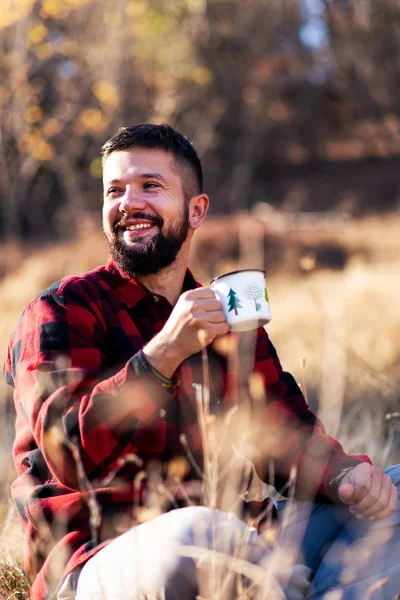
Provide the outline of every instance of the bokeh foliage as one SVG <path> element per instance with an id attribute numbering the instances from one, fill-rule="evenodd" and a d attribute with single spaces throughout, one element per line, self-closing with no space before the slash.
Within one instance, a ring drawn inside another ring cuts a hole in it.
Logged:
<path id="1" fill-rule="evenodd" d="M 40 239 L 71 237 L 84 214 L 98 215 L 101 189 L 99 147 L 119 126 L 145 121 L 170 122 L 193 139 L 205 165 L 207 187 L 213 198 L 213 212 L 236 212 L 263 200 L 290 210 L 326 210 L 334 206 L 356 215 L 370 208 L 394 208 L 398 199 L 397 158 L 400 152 L 400 103 L 397 91 L 399 73 L 400 3 L 396 0 L 246 0 L 119 0 L 111 3 L 104 0 L 3 0 L 0 15 L 0 238 Z"/>

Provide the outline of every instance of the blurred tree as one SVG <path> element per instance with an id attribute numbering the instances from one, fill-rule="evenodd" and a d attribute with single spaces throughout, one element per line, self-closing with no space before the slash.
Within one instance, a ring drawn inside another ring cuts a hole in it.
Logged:
<path id="1" fill-rule="evenodd" d="M 213 212 L 231 212 L 252 207 L 255 202 L 264 201 L 292 210 L 327 210 L 334 205 L 355 215 L 371 207 L 396 207 L 400 193 L 397 170 L 400 147 L 400 102 L 396 93 L 399 74 L 400 0 L 229 0 L 119 0 L 111 4 L 101 0 L 3 0 L 0 28 L 0 236 L 24 239 L 71 236 L 87 212 L 99 213 L 101 164 L 99 147 L 119 126 L 143 121 L 170 122 L 193 139 L 204 161 L 207 187 L 213 198 Z"/>

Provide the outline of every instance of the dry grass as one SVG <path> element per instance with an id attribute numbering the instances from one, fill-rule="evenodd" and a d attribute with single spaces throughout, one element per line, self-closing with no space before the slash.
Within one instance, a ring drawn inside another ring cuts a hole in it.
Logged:
<path id="1" fill-rule="evenodd" d="M 348 452 L 365 452 L 380 465 L 399 460 L 397 420 L 385 421 L 385 413 L 397 409 L 399 397 L 400 353 L 400 287 L 397 283 L 400 264 L 400 216 L 393 215 L 383 218 L 369 218 L 361 221 L 313 227 L 287 230 L 282 224 L 276 228 L 272 222 L 263 223 L 247 217 L 211 221 L 196 237 L 191 262 L 197 276 L 205 285 L 216 274 L 241 267 L 253 266 L 265 268 L 268 272 L 267 285 L 271 301 L 273 319 L 268 328 L 283 364 L 307 390 L 312 408 L 317 409 L 329 432 L 340 439 Z M 76 242 L 25 253 L 19 248 L 3 248 L 3 277 L 0 283 L 0 309 L 5 317 L 0 324 L 3 353 L 8 338 L 23 307 L 40 290 L 68 273 L 80 273 L 106 261 L 107 251 L 102 236 L 91 227 L 86 227 Z M 21 559 L 20 550 L 22 546 L 19 526 L 7 499 L 7 489 L 14 475 L 8 446 L 1 450 L 3 500 L 0 504 L 0 557 L 0 591 L 8 598 L 27 598 L 26 583 L 17 564 Z M 343 268 L 329 269 L 321 260 L 321 247 L 339 248 L 344 260 Z M 7 392 L 4 386 L 0 389 L 3 400 L 0 404 L 3 418 L 7 416 L 6 400 Z M 2 438 L 11 441 L 12 435 L 7 427 Z"/>
<path id="2" fill-rule="evenodd" d="M 25 600 L 29 598 L 29 584 L 25 578 L 22 570 L 14 561 L 0 560 L 0 592 L 9 600 Z"/>

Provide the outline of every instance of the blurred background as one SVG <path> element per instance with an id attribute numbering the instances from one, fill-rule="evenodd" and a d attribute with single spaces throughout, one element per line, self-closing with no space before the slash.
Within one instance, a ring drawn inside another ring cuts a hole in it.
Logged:
<path id="1" fill-rule="evenodd" d="M 392 0 L 95 0 L 2 0 L 0 15 L 0 319 L 1 360 L 5 356 L 7 340 L 26 303 L 54 280 L 93 268 L 108 258 L 101 231 L 101 145 L 121 126 L 147 121 L 170 123 L 192 140 L 204 164 L 206 189 L 213 200 L 208 225 L 196 234 L 191 266 L 203 284 L 222 271 L 249 266 L 265 268 L 273 318 L 268 330 L 286 369 L 292 371 L 332 435 L 339 437 L 349 452 L 366 452 L 380 465 L 400 458 L 396 413 L 399 407 L 400 343 L 400 219 L 398 212 L 400 205 L 400 1 Z M 7 533 L 9 514 L 8 486 L 14 475 L 11 456 L 14 418 L 11 394 L 3 384 L 0 388 L 1 457 L 0 478 L 0 524 Z"/>

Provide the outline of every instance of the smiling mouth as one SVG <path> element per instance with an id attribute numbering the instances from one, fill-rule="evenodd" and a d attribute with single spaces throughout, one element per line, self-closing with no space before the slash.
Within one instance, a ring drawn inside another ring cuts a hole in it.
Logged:
<path id="1" fill-rule="evenodd" d="M 163 221 L 161 218 L 154 215 L 150 215 L 138 212 L 127 216 L 129 215 L 123 215 L 113 226 L 115 236 L 119 234 L 133 235 L 141 233 L 144 234 L 156 226 L 161 231 Z"/>
<path id="2" fill-rule="evenodd" d="M 125 230 L 131 231 L 135 231 L 149 229 L 153 227 L 155 225 L 152 223 L 139 223 L 141 224 L 130 225 L 125 227 Z"/>
<path id="3" fill-rule="evenodd" d="M 123 224 L 119 228 L 119 235 L 124 239 L 125 243 L 130 244 L 139 243 L 143 240 L 156 234 L 157 228 L 157 224 L 153 222 L 148 221 L 144 222 L 130 224 Z"/>

